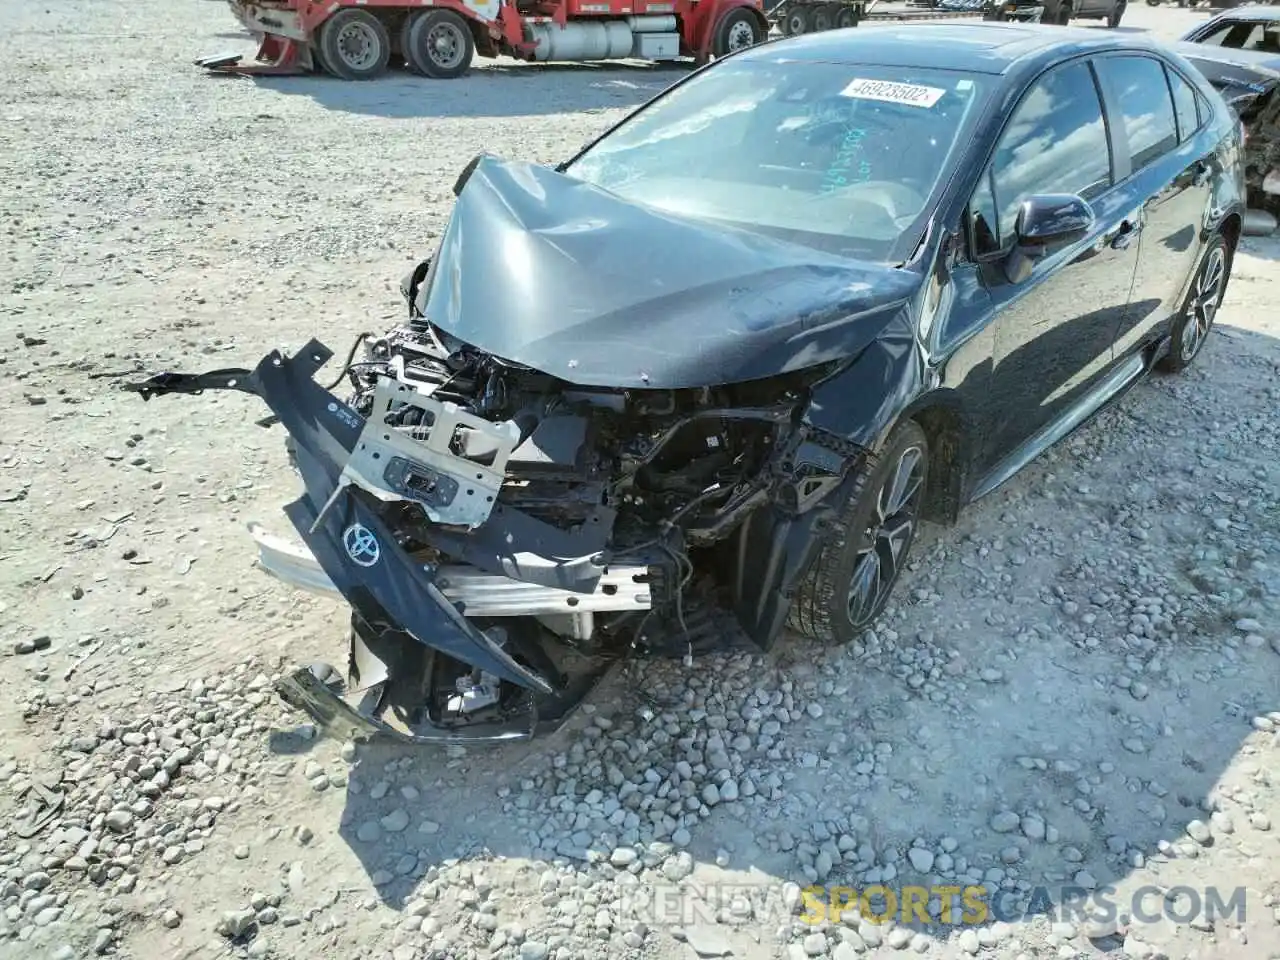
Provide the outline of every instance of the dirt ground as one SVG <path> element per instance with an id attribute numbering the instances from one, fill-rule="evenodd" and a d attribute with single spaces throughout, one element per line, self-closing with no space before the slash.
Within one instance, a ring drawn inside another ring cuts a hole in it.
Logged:
<path id="1" fill-rule="evenodd" d="M 855 649 L 829 650 L 789 641 L 771 656 L 632 665 L 610 678 L 569 728 L 541 743 L 498 749 L 420 751 L 319 741 L 270 691 L 271 678 L 300 661 L 344 662 L 344 614 L 334 602 L 295 594 L 256 570 L 247 522 L 288 533 L 279 507 L 297 494 L 278 432 L 253 425 L 266 411 L 240 395 L 142 401 L 116 391 L 111 373 L 251 365 L 271 347 L 297 348 L 314 334 L 340 352 L 361 329 L 381 330 L 400 313 L 397 283 L 444 227 L 455 173 L 479 150 L 532 161 L 556 161 L 678 76 L 673 69 L 481 65 L 463 80 L 433 83 L 397 74 L 378 82 L 212 79 L 190 65 L 197 55 L 252 48 L 223 4 L 206 0 L 47 0 L 7 4 L 0 70 L 0 205 L 5 269 L 0 297 L 0 681 L 0 958 L 503 958 L 924 956 L 1280 958 L 1280 278 L 1280 241 L 1245 242 L 1214 337 L 1189 373 L 1150 381 L 947 530 L 929 530 L 882 626 Z M 810 883 L 855 889 L 929 887 L 920 907 L 884 924 L 796 899 Z M 995 914 L 958 923 L 938 888 L 978 885 L 1001 894 Z M 1206 14 L 1133 5 L 1125 23 L 1174 36 Z M 1088 915 L 1060 910 L 1065 887 L 1099 894 Z M 62 798 L 51 822 L 27 837 L 45 795 Z"/>

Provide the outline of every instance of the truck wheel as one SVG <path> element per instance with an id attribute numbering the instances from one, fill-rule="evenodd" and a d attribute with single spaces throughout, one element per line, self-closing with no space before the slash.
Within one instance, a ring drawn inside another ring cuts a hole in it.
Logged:
<path id="1" fill-rule="evenodd" d="M 782 33 L 787 36 L 797 36 L 808 32 L 808 11 L 803 7 L 799 7 L 788 12 L 781 22 Z"/>
<path id="2" fill-rule="evenodd" d="M 391 47 L 390 38 L 386 29 L 378 19 L 367 11 L 349 8 L 338 12 L 322 25 L 317 46 L 321 65 L 336 77 L 346 80 L 367 80 L 377 77 L 385 71 L 389 63 Z"/>
<path id="3" fill-rule="evenodd" d="M 764 40 L 766 35 L 752 11 L 744 8 L 738 8 L 727 13 L 722 19 L 717 29 L 712 51 L 715 57 L 723 57 L 754 45 Z"/>
<path id="4" fill-rule="evenodd" d="M 1071 3 L 1063 2 L 1059 6 L 1054 18 L 1054 23 L 1065 26 L 1069 24 L 1073 14 Z"/>
<path id="5" fill-rule="evenodd" d="M 470 67 L 474 53 L 474 40 L 468 24 L 462 16 L 450 10 L 434 10 L 416 15 L 406 22 L 403 47 L 405 59 L 412 71 L 436 79 L 454 79 L 465 73 Z"/>
<path id="6" fill-rule="evenodd" d="M 1108 27 L 1113 29 L 1119 27 L 1126 8 L 1126 0 L 1119 0 L 1108 17 L 1107 22 Z"/>
<path id="7" fill-rule="evenodd" d="M 832 29 L 833 24 L 831 13 L 828 6 L 824 4 L 813 8 L 810 15 L 810 30 L 813 32 L 823 32 Z"/>
<path id="8" fill-rule="evenodd" d="M 857 26 L 857 14 L 855 8 L 842 6 L 838 11 L 835 17 L 835 26 L 839 29 L 843 29 Z"/>

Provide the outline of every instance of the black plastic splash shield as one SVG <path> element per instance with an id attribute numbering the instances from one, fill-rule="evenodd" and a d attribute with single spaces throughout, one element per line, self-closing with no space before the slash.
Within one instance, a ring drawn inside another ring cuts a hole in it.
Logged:
<path id="1" fill-rule="evenodd" d="M 314 339 L 292 358 L 273 350 L 251 371 L 216 371 L 207 375 L 160 374 L 143 383 L 126 387 L 146 397 L 168 393 L 197 393 L 206 389 L 232 389 L 258 395 L 295 440 L 298 465 L 306 493 L 284 510 L 344 599 L 367 621 L 390 620 L 419 642 L 515 684 L 547 694 L 554 689 L 548 679 L 520 664 L 472 624 L 442 595 L 430 570 L 410 558 L 372 508 L 350 487 L 339 488 L 342 469 L 364 426 L 365 419 L 314 381 L 314 374 L 334 354 Z"/>

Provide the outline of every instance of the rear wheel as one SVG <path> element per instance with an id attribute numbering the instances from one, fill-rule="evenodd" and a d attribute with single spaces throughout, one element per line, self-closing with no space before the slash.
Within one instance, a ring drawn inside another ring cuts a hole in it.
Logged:
<path id="1" fill-rule="evenodd" d="M 812 8 L 809 20 L 809 28 L 811 32 L 822 32 L 832 29 L 833 23 L 831 12 L 827 5 L 821 5 Z"/>
<path id="2" fill-rule="evenodd" d="M 1107 19 L 1108 27 L 1113 29 L 1119 27 L 1126 8 L 1126 4 L 1125 0 L 1118 0 Z"/>
<path id="3" fill-rule="evenodd" d="M 465 73 L 470 66 L 474 55 L 474 41 L 468 24 L 462 16 L 450 10 L 436 10 L 415 15 L 405 24 L 403 48 L 405 59 L 412 71 L 436 79 L 454 79 Z"/>
<path id="4" fill-rule="evenodd" d="M 346 9 L 340 11 L 326 21 L 320 29 L 317 48 L 321 65 L 334 76 L 347 80 L 366 80 L 375 78 L 385 72 L 390 59 L 391 43 L 387 30 L 375 16 L 364 10 Z"/>
<path id="5" fill-rule="evenodd" d="M 1186 369 L 1198 355 L 1208 337 L 1218 310 L 1224 296 L 1232 265 L 1232 250 L 1223 236 L 1215 235 L 1205 250 L 1183 307 L 1171 326 L 1171 341 L 1169 353 L 1159 362 L 1159 368 L 1165 372 L 1176 373 Z"/>
<path id="6" fill-rule="evenodd" d="M 789 626 L 814 639 L 837 643 L 849 642 L 863 633 L 883 611 L 906 563 L 919 521 L 919 512 L 927 480 L 929 452 L 926 434 L 914 421 L 907 421 L 894 429 L 878 457 L 858 470 L 848 502 L 832 525 L 830 536 L 797 590 L 789 617 Z"/>
<path id="7" fill-rule="evenodd" d="M 1054 20 L 1055 24 L 1065 26 L 1069 24 L 1073 13 L 1071 5 L 1065 2 L 1060 4 L 1056 12 Z"/>
<path id="8" fill-rule="evenodd" d="M 790 10 L 782 21 L 782 31 L 785 35 L 792 36 L 801 35 L 809 31 L 809 19 L 808 10 L 803 7 L 797 7 Z"/>
<path id="9" fill-rule="evenodd" d="M 838 29 L 843 29 L 853 27 L 857 25 L 857 14 L 853 7 L 841 6 L 835 16 L 835 24 Z"/>
<path id="10" fill-rule="evenodd" d="M 723 57 L 761 42 L 766 38 L 766 33 L 752 12 L 746 9 L 740 8 L 731 11 L 723 17 L 717 29 L 712 51 L 715 57 Z"/>

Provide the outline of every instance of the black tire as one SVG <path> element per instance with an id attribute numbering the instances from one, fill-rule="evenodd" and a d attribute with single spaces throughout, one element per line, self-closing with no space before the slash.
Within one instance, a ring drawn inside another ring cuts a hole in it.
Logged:
<path id="1" fill-rule="evenodd" d="M 919 522 L 920 505 L 928 479 L 929 453 L 926 434 L 914 421 L 906 421 L 893 429 L 880 454 L 856 473 L 848 501 L 831 527 L 829 537 L 796 591 L 788 618 L 789 627 L 813 639 L 836 644 L 851 642 L 872 625 L 884 608 L 906 562 Z M 854 603 L 855 574 L 873 573 L 872 589 L 863 591 Z M 895 479 L 909 479 L 900 487 L 905 496 L 892 495 Z M 887 576 L 881 576 L 887 565 L 892 568 Z"/>
<path id="2" fill-rule="evenodd" d="M 403 52 L 410 69 L 418 74 L 436 79 L 454 79 L 461 76 L 470 68 L 474 55 L 474 39 L 467 21 L 454 11 L 441 9 L 420 13 L 408 19 L 405 26 Z"/>
<path id="3" fill-rule="evenodd" d="M 1114 29 L 1120 26 L 1127 5 L 1125 0 L 1120 0 L 1115 5 L 1111 13 L 1107 18 L 1107 24 L 1109 28 Z"/>
<path id="4" fill-rule="evenodd" d="M 832 15 L 826 4 L 815 6 L 809 11 L 808 24 L 808 28 L 809 32 L 822 32 L 827 31 L 833 28 Z"/>
<path id="5" fill-rule="evenodd" d="M 316 47 L 321 65 L 334 76 L 344 80 L 359 81 L 374 79 L 385 72 L 390 61 L 391 45 L 389 34 L 377 17 L 365 10 L 347 8 L 336 13 L 321 26 Z"/>
<path id="6" fill-rule="evenodd" d="M 1169 352 L 1156 365 L 1162 372 L 1175 373 L 1183 371 L 1193 363 L 1207 340 L 1230 278 L 1234 251 L 1222 235 L 1216 234 L 1207 245 L 1196 271 L 1189 291 L 1170 328 L 1171 340 Z"/>
<path id="7" fill-rule="evenodd" d="M 787 36 L 798 36 L 809 32 L 809 11 L 805 6 L 791 8 L 781 22 L 782 33 Z"/>
<path id="8" fill-rule="evenodd" d="M 857 25 L 857 14 L 854 8 L 846 6 L 841 6 L 835 16 L 835 27 L 838 29 L 846 29 Z"/>
<path id="9" fill-rule="evenodd" d="M 1073 14 L 1071 4 L 1065 2 L 1060 4 L 1055 13 L 1054 22 L 1057 25 L 1068 26 Z"/>
<path id="10" fill-rule="evenodd" d="M 733 9 L 723 17 L 717 27 L 712 48 L 713 55 L 717 58 L 723 57 L 762 42 L 767 37 L 767 32 L 761 25 L 752 11 L 744 8 Z"/>

